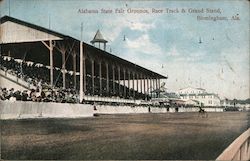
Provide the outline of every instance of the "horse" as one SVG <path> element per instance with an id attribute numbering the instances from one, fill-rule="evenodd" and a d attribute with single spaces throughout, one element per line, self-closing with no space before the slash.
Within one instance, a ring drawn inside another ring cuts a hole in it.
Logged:
<path id="1" fill-rule="evenodd" d="M 200 107 L 199 106 L 199 111 L 198 112 L 200 117 L 205 118 L 203 117 L 207 118 L 208 116 L 207 112 L 203 109 Z"/>

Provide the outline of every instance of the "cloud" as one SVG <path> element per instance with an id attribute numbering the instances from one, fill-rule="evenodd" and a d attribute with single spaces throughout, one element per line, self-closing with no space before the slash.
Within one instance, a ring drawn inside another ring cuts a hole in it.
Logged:
<path id="1" fill-rule="evenodd" d="M 155 24 L 153 23 L 149 23 L 135 22 L 137 23 L 133 22 L 135 23 L 132 22 L 129 27 L 130 27 L 131 30 L 136 30 L 145 32 L 149 30 L 150 29 L 151 29 L 155 28 Z"/>
<path id="2" fill-rule="evenodd" d="M 109 19 L 107 19 L 101 20 L 101 21 L 104 26 L 103 27 L 105 31 L 105 33 L 110 40 L 110 41 L 114 41 L 126 28 L 130 29 L 133 32 L 142 32 L 146 34 L 147 34 L 150 29 L 154 29 L 155 27 L 155 23 L 151 21 L 150 22 L 146 22 L 144 21 L 149 21 L 150 18 L 148 17 L 141 18 L 131 17 L 131 15 L 130 15 L 122 17 L 116 16 L 115 16 Z"/>
<path id="3" fill-rule="evenodd" d="M 138 52 L 147 54 L 152 55 L 162 55 L 163 53 L 162 49 L 161 48 L 158 44 L 153 43 L 150 39 L 148 34 L 144 34 L 138 38 L 134 40 L 127 39 L 126 42 L 126 47 L 132 50 L 134 50 L 134 52 Z"/>
<path id="4" fill-rule="evenodd" d="M 217 93 L 222 97 L 226 97 L 231 99 L 235 98 L 244 99 L 249 98 L 249 64 L 244 60 L 249 60 L 249 56 L 244 51 L 239 51 L 239 49 L 230 48 L 223 51 L 217 55 L 219 61 L 213 62 L 207 62 L 205 63 L 198 60 L 205 57 L 206 53 L 201 52 L 193 53 L 191 57 L 186 57 L 182 56 L 176 57 L 167 62 L 161 62 L 164 63 L 164 69 L 160 72 L 170 77 L 167 81 L 167 86 L 171 89 L 177 90 L 189 86 L 196 87 L 200 86 L 210 92 Z M 227 63 L 222 59 L 219 58 L 221 54 L 223 59 L 225 54 L 233 69 L 234 69 L 235 73 L 231 70 Z"/>
<path id="5" fill-rule="evenodd" d="M 193 53 L 188 54 L 186 53 L 182 54 L 182 55 L 178 53 L 176 53 L 176 55 L 179 54 L 177 58 L 175 59 L 176 63 L 187 62 L 199 63 L 201 61 L 205 58 L 205 52 L 195 52 Z"/>
<path id="6" fill-rule="evenodd" d="M 173 46 L 167 54 L 166 52 L 166 55 L 171 56 L 179 56 L 180 54 L 178 50 L 177 51 L 176 46 Z"/>
<path id="7" fill-rule="evenodd" d="M 226 48 L 222 50 L 220 56 L 221 54 L 221 58 L 223 61 L 227 61 L 235 64 L 236 67 L 238 65 L 236 64 L 243 63 L 247 63 L 248 66 L 249 64 L 249 62 L 245 60 L 249 60 L 249 45 L 243 48 L 232 47 Z"/>

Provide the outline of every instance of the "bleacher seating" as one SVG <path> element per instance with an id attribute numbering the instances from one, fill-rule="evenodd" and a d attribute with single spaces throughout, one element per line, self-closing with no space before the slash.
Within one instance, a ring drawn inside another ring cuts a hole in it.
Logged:
<path id="1" fill-rule="evenodd" d="M 44 88 L 48 89 L 52 87 L 49 86 L 50 82 L 50 69 L 42 64 L 36 63 L 28 63 L 24 61 L 19 62 L 12 58 L 8 57 L 0 56 L 0 69 L 10 72 L 20 78 L 21 78 L 37 87 L 44 89 Z M 129 88 L 125 85 L 126 94 L 124 94 L 124 87 L 121 83 L 119 92 L 119 84 L 115 81 L 115 90 L 113 90 L 113 82 L 111 79 L 109 82 L 109 92 L 106 88 L 107 80 L 102 77 L 102 89 L 100 89 L 100 85 L 99 83 L 100 79 L 97 75 L 94 79 L 95 87 L 93 94 L 92 84 L 92 80 L 91 76 L 87 75 L 86 80 L 87 83 L 85 95 L 97 95 L 104 97 L 118 97 L 128 99 L 149 99 L 149 96 Z M 79 88 L 79 78 L 77 79 L 76 88 L 74 88 L 73 77 L 72 72 L 66 72 L 66 84 L 67 90 L 73 90 L 76 95 Z M 63 85 L 62 73 L 60 69 L 53 68 L 54 76 L 54 88 L 61 89 Z M 100 90 L 102 91 L 100 95 Z"/>

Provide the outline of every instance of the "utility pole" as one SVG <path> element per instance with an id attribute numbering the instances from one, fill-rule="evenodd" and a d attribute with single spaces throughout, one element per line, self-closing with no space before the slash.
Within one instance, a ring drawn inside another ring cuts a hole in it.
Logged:
<path id="1" fill-rule="evenodd" d="M 80 49 L 80 92 L 79 90 L 80 98 L 80 102 L 82 102 L 84 93 L 83 92 L 83 48 L 82 44 L 83 46 L 82 39 L 82 35 L 83 27 L 83 23 L 81 23 L 81 34 Z"/>

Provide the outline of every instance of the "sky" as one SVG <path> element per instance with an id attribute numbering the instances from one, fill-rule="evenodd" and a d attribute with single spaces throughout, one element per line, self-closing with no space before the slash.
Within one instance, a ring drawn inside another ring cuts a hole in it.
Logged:
<path id="1" fill-rule="evenodd" d="M 107 50 L 113 54 L 149 69 L 157 72 L 169 78 L 161 81 L 166 83 L 166 88 L 170 91 L 176 91 L 182 88 L 189 87 L 200 87 L 205 89 L 209 92 L 217 93 L 220 97 L 243 99 L 249 98 L 249 74 L 250 70 L 249 63 L 249 1 L 234 1 L 230 0 L 224 1 L 195 0 L 191 1 L 179 0 L 164 1 L 158 0 L 154 1 L 138 0 L 119 1 L 109 0 L 100 1 L 96 0 L 92 1 L 84 0 L 56 0 L 52 1 L 44 0 L 2 0 L 0 3 L 0 12 L 1 16 L 7 15 L 65 34 L 84 41 L 88 43 L 92 40 L 98 28 L 106 40 L 108 40 Z M 227 17 L 227 20 L 197 20 L 197 16 L 209 17 Z M 128 13 L 128 9 L 147 9 L 150 13 Z M 80 13 L 79 10 L 98 10 L 98 13 Z M 164 13 L 152 13 L 152 8 L 157 9 L 162 9 Z M 111 9 L 113 13 L 100 13 L 102 9 Z M 124 9 L 125 13 L 114 13 L 115 9 Z M 167 13 L 166 9 L 178 11 L 180 13 Z M 211 9 L 219 11 L 215 13 L 206 12 Z M 83 23 L 83 35 L 81 39 L 81 23 Z M 232 20 L 232 16 L 237 16 L 240 20 Z M 203 13 L 194 13 L 195 11 L 203 9 Z M 186 12 L 181 12 L 183 8 Z"/>

